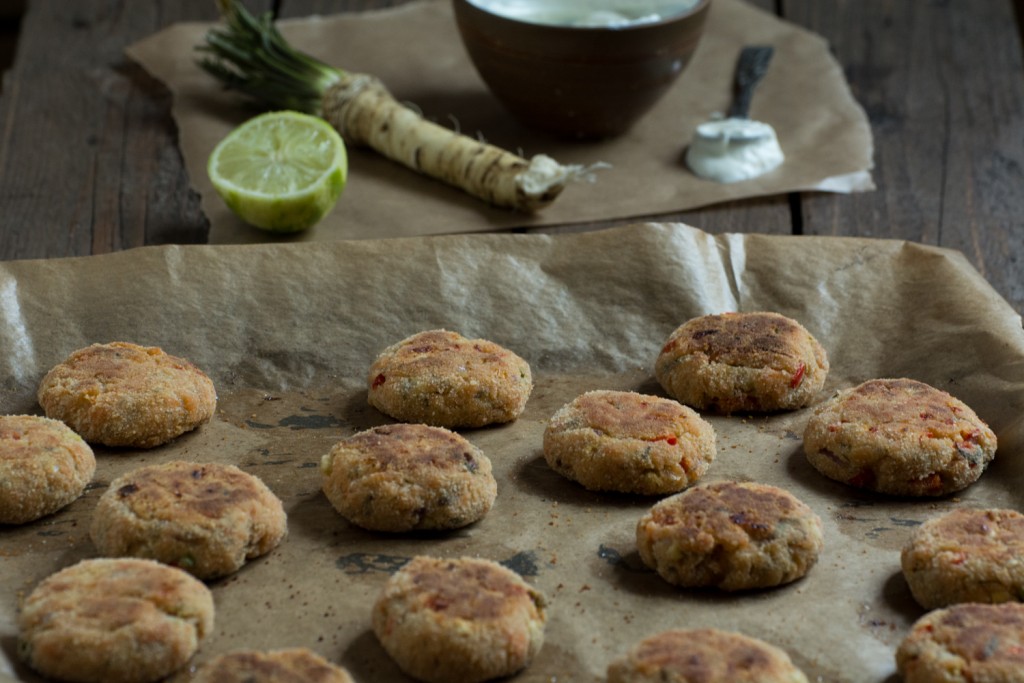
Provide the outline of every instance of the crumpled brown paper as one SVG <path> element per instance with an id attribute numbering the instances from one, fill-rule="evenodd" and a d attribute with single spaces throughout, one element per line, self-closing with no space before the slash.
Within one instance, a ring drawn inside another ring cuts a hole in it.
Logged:
<path id="1" fill-rule="evenodd" d="M 38 412 L 34 391 L 44 372 L 76 348 L 98 341 L 126 340 L 155 345 L 194 361 L 214 378 L 220 397 L 214 421 L 164 447 L 142 452 L 99 448 L 97 477 L 83 498 L 57 514 L 24 526 L 0 528 L 0 673 L 38 681 L 17 659 L 15 618 L 19 600 L 48 573 L 96 553 L 87 535 L 91 510 L 111 480 L 128 469 L 178 458 L 233 463 L 259 476 L 285 501 L 290 535 L 279 549 L 212 586 L 217 609 L 216 627 L 195 661 L 236 648 L 308 646 L 350 669 L 358 681 L 405 681 L 370 632 L 370 605 L 389 574 L 414 554 L 482 556 L 507 563 L 546 593 L 551 603 L 546 642 L 537 661 L 515 681 L 601 681 L 607 664 L 636 640 L 665 628 L 713 626 L 738 630 L 785 648 L 814 682 L 881 683 L 891 679 L 894 649 L 912 621 L 921 615 L 899 572 L 899 550 L 914 525 L 957 506 L 1024 506 L 1024 334 L 1019 317 L 958 252 L 898 241 L 728 234 L 713 236 L 680 224 L 644 224 L 569 236 L 494 234 L 305 244 L 151 247 L 96 257 L 0 263 L 0 399 L 5 413 Z M 778 311 L 802 321 L 830 353 L 832 368 L 822 396 L 872 377 L 907 376 L 931 383 L 969 403 L 1000 438 L 997 458 L 978 483 L 952 498 L 915 500 L 873 495 L 824 479 L 809 466 L 800 447 L 808 410 L 769 416 L 708 417 L 717 431 L 718 454 L 704 480 L 740 479 L 775 483 L 795 493 L 824 519 L 825 549 L 807 578 L 777 589 L 737 594 L 673 588 L 642 566 L 635 552 L 634 526 L 655 499 L 590 493 L 548 469 L 540 453 L 544 423 L 556 409 L 587 389 L 612 388 L 662 394 L 650 372 L 659 349 L 675 326 L 700 313 L 758 309 Z M 523 355 L 534 369 L 535 387 L 523 417 L 509 425 L 462 432 L 492 458 L 499 487 L 497 504 L 480 524 L 448 534 L 392 535 L 360 531 L 339 518 L 320 491 L 319 458 L 341 437 L 390 420 L 366 405 L 366 368 L 384 346 L 414 332 L 437 326 L 491 339 Z"/>
<path id="2" fill-rule="evenodd" d="M 295 45 L 330 64 L 379 76 L 400 100 L 410 102 L 431 119 L 528 156 L 544 152 L 565 164 L 607 162 L 612 167 L 598 172 L 596 183 L 575 182 L 553 205 L 534 216 L 495 209 L 459 191 L 419 175 L 366 150 L 350 150 L 350 181 L 335 211 L 314 229 L 293 237 L 299 240 L 328 240 L 469 232 L 659 215 L 730 200 L 806 190 L 849 192 L 873 189 L 871 178 L 873 143 L 866 115 L 851 95 L 841 69 L 821 37 L 738 0 L 714 0 L 703 39 L 691 63 L 666 97 L 625 137 L 598 143 L 565 142 L 519 126 L 490 94 L 472 66 L 458 36 L 449 2 L 442 0 L 425 0 L 386 10 L 281 22 L 281 31 Z M 231 214 L 212 189 L 205 171 L 207 156 L 222 137 L 252 113 L 196 66 L 194 47 L 201 43 L 210 24 L 177 24 L 129 47 L 128 54 L 170 87 L 185 164 L 211 223 L 211 243 L 264 242 L 274 237 L 245 225 Z M 696 125 L 728 107 L 736 58 L 741 48 L 751 43 L 776 47 L 768 72 L 754 94 L 751 116 L 774 125 L 788 161 L 777 171 L 739 184 L 724 185 L 694 177 L 681 160 Z"/>

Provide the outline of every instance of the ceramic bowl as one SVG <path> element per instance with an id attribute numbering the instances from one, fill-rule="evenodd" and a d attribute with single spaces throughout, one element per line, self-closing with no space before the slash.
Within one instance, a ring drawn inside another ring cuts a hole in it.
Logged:
<path id="1" fill-rule="evenodd" d="M 601 0 L 453 0 L 458 30 L 469 57 L 488 88 L 522 124 L 567 138 L 604 138 L 622 135 L 666 93 L 687 66 L 700 41 L 711 0 L 691 0 L 689 9 L 679 10 L 688 0 L 617 1 L 618 6 L 662 6 L 675 9 L 676 14 L 657 14 L 658 20 L 614 26 L 589 26 L 540 23 L 536 20 L 510 16 L 502 6 L 527 7 L 531 4 L 545 9 L 574 2 L 593 9 Z M 603 0 L 612 7 L 617 0 Z"/>

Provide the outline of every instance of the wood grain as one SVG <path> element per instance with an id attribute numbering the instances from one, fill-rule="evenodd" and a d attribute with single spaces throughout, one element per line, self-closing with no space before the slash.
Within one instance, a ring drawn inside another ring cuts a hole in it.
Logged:
<path id="1" fill-rule="evenodd" d="M 1008 28 L 1016 26 L 1013 7 L 1009 2 L 947 3 L 866 3 L 851 1 L 824 4 L 812 0 L 785 0 L 786 17 L 829 39 L 858 100 L 868 112 L 875 140 L 876 192 L 850 196 L 809 195 L 803 199 L 806 233 L 897 238 L 960 250 L 1018 312 L 1024 309 L 1024 282 L 1020 279 L 1024 256 L 1024 95 L 1020 38 Z"/>
<path id="2" fill-rule="evenodd" d="M 123 56 L 123 48 L 129 43 L 179 19 L 216 16 L 211 3 L 204 0 L 135 3 L 84 1 L 71 4 L 54 0 L 31 2 L 23 18 L 17 62 L 6 77 L 0 107 L 0 200 L 4 217 L 3 258 L 38 258 L 107 252 L 162 241 L 197 242 L 205 239 L 206 226 L 196 197 L 192 197 L 176 145 L 174 126 L 169 113 L 170 96 Z"/>

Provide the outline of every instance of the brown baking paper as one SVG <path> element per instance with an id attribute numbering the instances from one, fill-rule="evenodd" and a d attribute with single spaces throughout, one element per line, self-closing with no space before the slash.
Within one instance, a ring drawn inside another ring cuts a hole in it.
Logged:
<path id="1" fill-rule="evenodd" d="M 359 681 L 405 681 L 370 632 L 370 606 L 389 574 L 415 554 L 486 557 L 506 563 L 547 594 L 551 602 L 546 642 L 536 662 L 515 681 L 601 681 L 608 663 L 638 639 L 673 626 L 733 628 L 785 648 L 814 681 L 881 683 L 893 674 L 893 649 L 921 610 L 915 605 L 899 572 L 899 549 L 914 526 L 931 516 L 959 506 L 1021 507 L 1024 487 L 1024 337 L 1020 319 L 959 253 L 911 243 L 847 238 L 708 234 L 681 224 L 641 224 L 603 231 L 559 236 L 502 234 L 304 244 L 151 247 L 96 257 L 0 263 L 0 395 L 5 413 L 39 412 L 34 391 L 43 373 L 73 350 L 93 342 L 131 340 L 189 358 L 213 376 L 220 402 L 214 421 L 168 445 L 147 451 L 97 448 L 98 473 L 83 497 L 57 514 L 24 526 L 0 528 L 0 672 L 36 681 L 16 658 L 16 619 L 19 602 L 45 575 L 96 553 L 87 533 L 92 508 L 113 477 L 136 467 L 176 459 L 233 463 L 262 478 L 284 501 L 290 533 L 281 547 L 226 579 L 211 583 L 217 608 L 216 627 L 194 662 L 237 648 L 309 647 L 348 668 Z M 717 432 L 718 454 L 704 480 L 752 480 L 784 486 L 824 518 L 825 546 L 819 562 L 804 579 L 778 589 L 732 594 L 672 587 L 641 565 L 635 550 L 634 525 L 656 499 L 589 492 L 547 468 L 540 449 L 545 422 L 557 408 L 588 389 L 611 388 L 663 395 L 650 373 L 655 357 L 671 330 L 692 316 L 730 310 L 774 310 L 801 320 L 828 350 L 833 366 L 820 399 L 868 378 L 908 376 L 948 391 L 974 407 L 999 435 L 998 456 L 980 481 L 953 498 L 912 500 L 869 494 L 818 476 L 802 456 L 801 435 L 810 409 L 768 416 L 708 417 Z M 338 439 L 390 420 L 367 405 L 365 373 L 378 351 L 411 333 L 439 326 L 496 341 L 528 359 L 536 385 L 522 418 L 511 424 L 462 432 L 492 459 L 498 483 L 498 501 L 483 521 L 453 533 L 388 535 L 356 529 L 335 513 L 320 490 L 319 460 Z"/>
<path id="2" fill-rule="evenodd" d="M 281 31 L 293 44 L 335 66 L 379 75 L 399 100 L 410 102 L 431 119 L 524 155 L 547 154 L 566 164 L 610 163 L 612 167 L 598 172 L 594 183 L 580 182 L 571 185 L 553 205 L 533 216 L 493 208 L 455 189 L 419 175 L 366 150 L 350 149 L 350 178 L 338 206 L 322 223 L 292 240 L 327 240 L 473 232 L 665 214 L 730 200 L 806 190 L 849 192 L 871 189 L 872 137 L 866 115 L 851 95 L 841 69 L 823 38 L 738 0 L 714 0 L 703 37 L 694 58 L 667 96 L 625 136 L 605 142 L 587 143 L 561 140 L 520 127 L 490 94 L 472 66 L 458 36 L 449 1 L 425 0 L 386 10 L 281 22 Z M 170 87 L 184 161 L 211 224 L 210 243 L 264 242 L 274 237 L 247 226 L 233 216 L 213 190 L 206 173 L 206 161 L 215 144 L 252 113 L 197 67 L 195 51 L 211 24 L 178 24 L 130 46 L 128 54 Z M 772 45 L 776 50 L 765 79 L 756 90 L 750 116 L 774 125 L 787 160 L 776 172 L 727 186 L 695 177 L 685 166 L 681 157 L 697 124 L 728 108 L 736 59 L 741 48 L 750 44 Z"/>

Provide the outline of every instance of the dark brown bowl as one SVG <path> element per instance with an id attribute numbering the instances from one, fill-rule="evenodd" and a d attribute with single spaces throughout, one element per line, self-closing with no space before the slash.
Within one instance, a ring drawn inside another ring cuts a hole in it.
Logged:
<path id="1" fill-rule="evenodd" d="M 701 0 L 688 12 L 651 23 L 630 25 L 621 28 L 560 26 L 535 23 L 501 16 L 478 7 L 469 0 L 454 0 L 455 16 L 462 41 L 478 73 L 495 96 L 523 124 L 564 137 L 585 138 L 613 137 L 624 133 L 659 100 L 683 71 L 700 41 L 711 0 Z"/>

